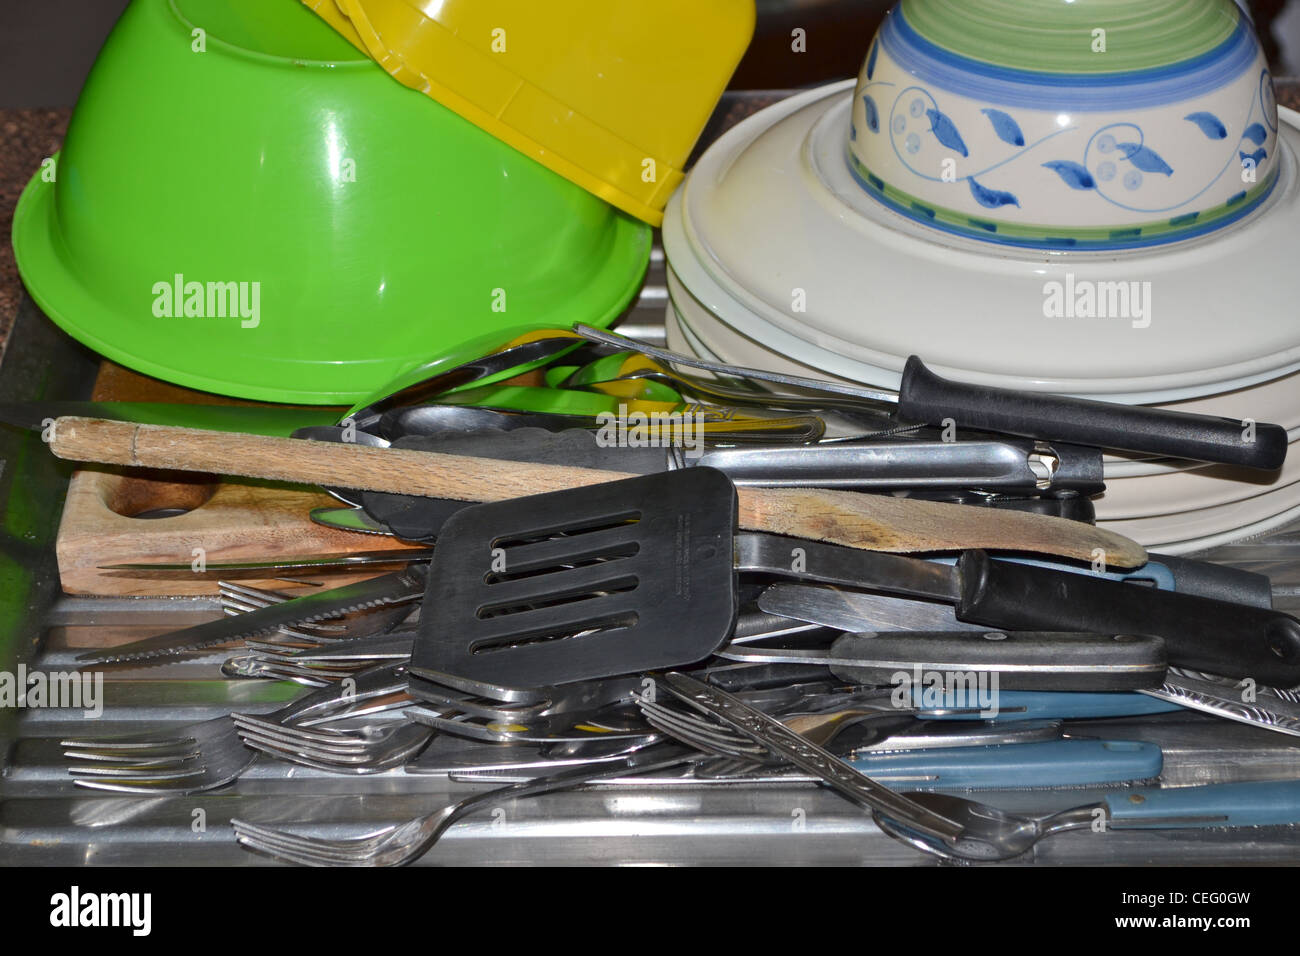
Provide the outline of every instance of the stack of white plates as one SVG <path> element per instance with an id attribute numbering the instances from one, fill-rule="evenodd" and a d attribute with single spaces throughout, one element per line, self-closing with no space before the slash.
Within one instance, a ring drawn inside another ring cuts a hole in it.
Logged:
<path id="1" fill-rule="evenodd" d="M 1300 245 L 1299 114 L 1280 109 L 1280 180 L 1269 203 L 1222 232 L 1153 250 L 1059 254 L 1011 249 L 929 231 L 884 207 L 856 185 L 843 158 L 854 83 L 848 82 L 801 93 L 739 124 L 708 151 L 668 206 L 664 229 L 670 297 L 666 319 L 670 348 L 730 363 L 896 389 L 907 355 L 918 353 L 935 372 L 962 381 L 1277 423 L 1288 429 L 1293 447 L 1286 466 L 1275 474 L 1165 459 L 1107 456 L 1107 492 L 1097 500 L 1098 522 L 1161 551 L 1183 554 L 1266 532 L 1300 516 L 1300 330 L 1288 277 Z M 1140 319 L 1062 320 L 1043 317 L 1047 283 L 1145 282 L 1151 311 Z"/>

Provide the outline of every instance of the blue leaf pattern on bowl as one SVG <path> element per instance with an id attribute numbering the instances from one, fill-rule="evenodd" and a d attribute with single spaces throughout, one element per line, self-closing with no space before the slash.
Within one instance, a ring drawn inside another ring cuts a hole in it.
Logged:
<path id="1" fill-rule="evenodd" d="M 954 124 L 945 114 L 934 108 L 926 109 L 926 115 L 931 123 L 931 131 L 941 144 L 957 152 L 963 157 L 968 157 L 968 150 L 962 138 Z"/>
<path id="2" fill-rule="evenodd" d="M 1014 148 L 1010 153 L 984 135 L 974 155 L 950 116 L 940 109 L 934 95 L 923 86 L 908 86 L 887 102 L 887 135 L 899 160 L 910 174 L 928 183 L 966 183 L 972 199 L 984 209 L 1023 208 L 1019 193 L 992 188 L 979 181 L 981 177 L 1023 163 L 1039 163 L 1040 150 L 1058 136 L 1075 134 L 1082 127 L 1068 124 L 1030 141 L 1019 121 L 1003 109 L 981 108 L 999 141 Z M 1039 164 L 1055 173 L 1067 187 L 1082 192 L 1092 192 L 1096 199 L 1132 211 L 1143 211 L 1142 206 L 1160 205 L 1152 213 L 1172 213 L 1196 199 L 1209 185 L 1183 181 L 1193 168 L 1185 163 L 1180 177 L 1160 153 L 1146 145 L 1146 135 L 1138 123 L 1117 120 L 1077 135 L 1088 139 L 1078 160 L 1058 159 Z M 1269 138 L 1267 103 L 1262 97 L 1237 122 L 1243 131 L 1237 147 L 1243 165 L 1260 166 L 1270 155 L 1262 146 Z M 939 179 L 927 166 L 934 161 L 933 155 L 920 156 L 927 131 L 941 146 L 971 161 L 959 177 Z M 1184 116 L 1210 140 L 1224 145 L 1209 147 L 1215 152 L 1229 148 L 1231 127 L 1212 112 L 1198 111 Z M 1144 200 L 1134 195 L 1143 189 L 1145 175 L 1162 174 L 1177 181 L 1182 198 L 1159 195 Z M 916 201 L 897 210 L 909 218 L 931 223 L 936 219 L 935 207 Z M 877 134 L 882 120 L 878 101 L 861 91 L 866 125 Z M 1147 240 L 1140 229 L 1111 231 L 1110 240 L 1131 239 L 1154 245 L 1166 239 Z M 968 217 L 953 228 L 958 232 L 978 228 L 997 233 L 998 226 Z M 886 188 L 885 182 L 864 168 L 858 175 L 859 182 L 879 192 Z M 1195 226 L 1200 212 L 1165 217 L 1174 227 Z M 1219 168 L 1214 180 L 1233 175 L 1231 161 Z M 1049 236 L 1035 241 L 1050 244 L 1066 242 Z M 1243 201 L 1249 194 L 1243 191 L 1227 204 Z M 1255 122 L 1262 104 L 1265 110 L 1263 122 Z M 858 139 L 858 129 L 850 124 L 850 138 Z M 927 130 L 921 124 L 927 119 L 931 127 Z"/>
<path id="3" fill-rule="evenodd" d="M 878 108 L 873 98 L 869 95 L 863 95 L 863 99 L 865 114 L 865 118 L 868 129 L 873 133 L 878 133 L 880 125 Z"/>
<path id="4" fill-rule="evenodd" d="M 877 39 L 872 45 L 867 61 L 866 68 L 866 75 L 868 80 L 872 80 L 879 50 L 879 42 Z"/>
<path id="5" fill-rule="evenodd" d="M 1167 176 L 1172 175 L 1173 170 L 1154 150 L 1137 143 L 1118 143 L 1117 148 L 1123 151 L 1125 158 L 1141 171 L 1151 173 L 1162 173 Z"/>
<path id="6" fill-rule="evenodd" d="M 968 182 L 973 197 L 984 207 L 994 209 L 1007 205 L 1021 206 L 1016 195 L 1007 192 L 990 189 L 978 183 L 974 178 L 970 178 Z"/>
<path id="7" fill-rule="evenodd" d="M 1224 124 L 1214 114 L 1207 112 L 1195 112 L 1183 118 L 1196 124 L 1209 139 L 1225 139 L 1227 135 L 1227 130 Z"/>
<path id="8" fill-rule="evenodd" d="M 1021 147 L 1025 145 L 1025 141 L 1022 130 L 1016 121 L 1008 114 L 999 110 L 986 108 L 981 111 L 989 118 L 999 138 L 1013 146 Z"/>
<path id="9" fill-rule="evenodd" d="M 1067 185 L 1076 190 L 1088 190 L 1096 188 L 1096 181 L 1090 172 L 1083 166 L 1074 162 L 1062 160 L 1057 160 L 1041 164 L 1046 168 L 1056 172 Z"/>
<path id="10" fill-rule="evenodd" d="M 1243 139 L 1248 139 L 1257 146 L 1261 146 L 1268 139 L 1268 133 L 1261 123 L 1256 122 L 1247 127 L 1243 133 Z"/>

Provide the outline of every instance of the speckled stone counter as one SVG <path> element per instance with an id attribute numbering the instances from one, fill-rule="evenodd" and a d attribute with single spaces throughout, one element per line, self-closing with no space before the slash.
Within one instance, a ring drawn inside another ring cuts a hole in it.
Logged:
<path id="1" fill-rule="evenodd" d="M 11 240 L 13 212 L 21 191 L 44 158 L 50 156 L 60 148 L 72 109 L 46 109 L 0 110 L 0 355 L 23 293 L 14 258 Z"/>

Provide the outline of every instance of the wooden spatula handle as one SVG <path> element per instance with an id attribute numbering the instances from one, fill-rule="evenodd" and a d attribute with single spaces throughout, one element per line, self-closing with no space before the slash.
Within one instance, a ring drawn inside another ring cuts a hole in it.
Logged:
<path id="1" fill-rule="evenodd" d="M 625 473 L 583 468 L 501 461 L 417 451 L 68 417 L 56 420 L 50 440 L 52 452 L 63 459 L 116 465 L 201 472 L 479 502 L 489 502 L 628 478 Z M 740 527 L 880 551 L 907 552 L 977 549 L 1029 551 L 1129 568 L 1146 563 L 1145 550 L 1128 538 L 1081 523 L 1046 516 L 843 491 L 740 488 Z"/>
<path id="2" fill-rule="evenodd" d="M 53 453 L 62 458 L 128 466 L 203 472 L 479 502 L 494 501 L 627 478 L 627 474 L 582 468 L 507 462 L 355 444 L 284 438 L 70 417 L 57 419 L 50 443 Z"/>
<path id="3" fill-rule="evenodd" d="M 778 489 L 739 489 L 739 523 L 742 528 L 820 540 L 883 552 L 953 551 L 970 549 L 1028 551 L 1088 562 L 1096 567 L 1135 568 L 1147 563 L 1146 549 L 1128 537 L 1084 523 L 1050 516 L 942 502 L 844 491 L 782 488 Z"/>

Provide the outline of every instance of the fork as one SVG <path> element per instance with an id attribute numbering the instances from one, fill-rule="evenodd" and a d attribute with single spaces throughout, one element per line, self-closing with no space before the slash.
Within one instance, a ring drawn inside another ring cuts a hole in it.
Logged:
<path id="1" fill-rule="evenodd" d="M 76 738 L 59 741 L 66 759 L 89 763 L 72 765 L 68 770 L 78 787 L 120 792 L 187 794 L 215 789 L 233 781 L 251 764 L 257 753 L 242 744 L 236 724 L 229 714 L 171 730 L 155 730 L 133 735 L 99 738 Z M 323 719 L 335 711 L 341 700 L 349 703 L 389 695 L 405 689 L 405 676 L 401 668 L 385 666 L 357 675 L 355 688 L 350 692 L 339 686 L 323 688 L 260 717 L 282 723 L 292 720 Z"/>
<path id="2" fill-rule="evenodd" d="M 901 708 L 883 705 L 853 707 L 827 712 L 782 715 L 778 718 L 782 724 L 815 745 L 825 747 L 849 728 L 864 723 L 882 722 L 888 724 L 900 718 L 915 718 L 921 711 L 914 708 Z M 714 752 L 719 756 L 747 757 L 762 763 L 781 763 L 780 758 L 772 756 L 769 750 L 751 739 L 708 718 L 675 708 L 669 710 L 665 708 L 660 718 L 677 723 L 685 732 L 697 735 L 701 741 L 714 741 L 717 748 Z M 944 713 L 964 713 L 967 711 L 945 711 Z"/>
<path id="3" fill-rule="evenodd" d="M 256 653 L 234 655 L 223 662 L 221 669 L 223 675 L 234 678 L 260 678 L 290 681 L 307 686 L 324 687 L 351 676 L 364 667 L 373 666 L 375 662 L 364 662 L 357 665 L 336 666 L 298 663 L 287 657 L 267 656 Z"/>
<path id="4" fill-rule="evenodd" d="M 228 658 L 222 666 L 222 672 L 228 676 L 285 679 L 311 686 L 322 686 L 385 662 L 401 663 L 409 661 L 412 647 L 410 632 L 396 631 L 387 633 L 331 641 L 323 646 L 315 645 L 303 647 L 297 644 L 245 641 L 245 652 Z"/>
<path id="5" fill-rule="evenodd" d="M 91 765 L 74 765 L 68 768 L 77 786 L 108 791 L 185 794 L 214 789 L 234 781 L 252 761 L 256 754 L 242 745 L 229 718 L 222 716 L 184 727 L 171 734 L 148 733 L 126 737 L 97 740 L 65 740 L 60 742 L 66 759 L 91 761 Z"/>
<path id="6" fill-rule="evenodd" d="M 284 760 L 319 769 L 354 774 L 377 773 L 400 765 L 424 748 L 435 732 L 433 728 L 405 719 L 388 721 L 377 725 L 371 720 L 355 730 L 317 729 L 311 724 L 286 724 L 264 717 L 237 713 L 231 715 L 241 739 L 249 747 Z M 404 692 L 374 702 L 363 710 L 340 715 L 341 719 L 391 714 L 409 707 L 412 701 Z"/>
<path id="7" fill-rule="evenodd" d="M 481 807 L 507 800 L 566 790 L 605 779 L 626 776 L 629 772 L 648 773 L 661 771 L 695 759 L 691 749 L 669 744 L 658 744 L 611 764 L 589 765 L 501 788 L 479 792 L 429 814 L 356 838 L 325 838 L 236 819 L 230 820 L 236 839 L 246 848 L 273 856 L 288 862 L 311 866 L 398 866 L 413 862 L 430 849 L 451 825 Z"/>
<path id="8" fill-rule="evenodd" d="M 347 774 L 369 774 L 382 772 L 401 765 L 424 748 L 435 732 L 432 728 L 413 722 L 403 722 L 373 733 L 356 735 L 338 731 L 334 741 L 302 742 L 275 732 L 264 732 L 241 726 L 239 730 L 240 738 L 246 746 L 283 760 L 318 769 Z"/>
<path id="9" fill-rule="evenodd" d="M 863 700 L 860 694 L 818 695 L 804 701 L 804 709 L 791 713 L 783 713 L 776 719 L 815 746 L 827 747 L 845 730 L 863 724 L 880 724 L 880 733 L 888 735 L 900 719 L 922 716 L 979 716 L 977 708 L 922 709 L 895 706 L 884 698 Z M 708 751 L 724 760 L 700 765 L 699 771 L 709 776 L 741 776 L 784 761 L 753 740 L 704 716 L 675 708 L 661 718 L 677 722 L 683 732 L 694 735 L 702 743 L 711 741 L 715 749 Z M 836 697 L 843 697 L 852 704 L 831 709 L 805 709 L 815 702 L 824 706 Z"/>
<path id="10" fill-rule="evenodd" d="M 962 831 L 957 823 L 871 779 L 785 725 L 731 695 L 680 672 L 669 672 L 658 679 L 678 701 L 675 707 L 657 701 L 650 695 L 638 695 L 636 703 L 652 726 L 704 752 L 728 756 L 750 757 L 755 746 L 799 767 L 863 806 L 880 812 L 923 833 L 950 840 Z M 712 718 L 708 727 L 700 728 L 697 720 L 684 719 L 683 707 L 690 707 Z M 727 749 L 724 731 L 746 737 L 746 746 L 740 749 Z"/>

